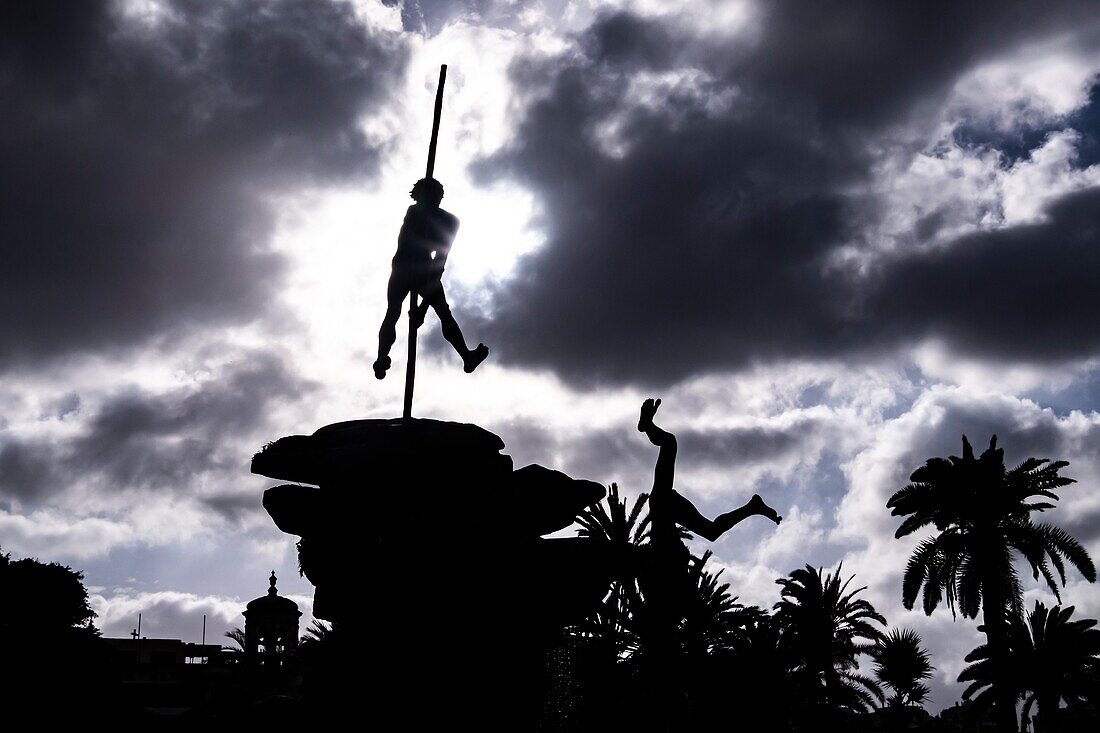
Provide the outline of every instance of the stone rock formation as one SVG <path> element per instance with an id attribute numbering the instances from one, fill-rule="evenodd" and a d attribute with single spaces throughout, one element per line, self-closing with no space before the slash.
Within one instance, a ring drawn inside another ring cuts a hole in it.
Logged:
<path id="1" fill-rule="evenodd" d="M 287 436 L 268 445 L 253 458 L 252 472 L 289 483 L 266 490 L 263 504 L 281 530 L 299 537 L 300 568 L 315 587 L 314 615 L 333 621 L 351 650 L 324 686 L 334 701 L 365 693 L 348 688 L 359 672 L 384 675 L 369 689 L 375 705 L 402 709 L 412 727 L 438 722 L 439 709 L 418 709 L 411 696 L 432 696 L 458 717 L 506 726 L 520 725 L 538 699 L 544 652 L 564 626 L 582 620 L 606 593 L 616 564 L 607 547 L 578 538 L 544 538 L 570 525 L 581 510 L 603 499 L 605 488 L 534 464 L 515 470 L 499 436 L 474 425 L 424 419 L 356 420 L 327 426 L 308 436 Z"/>

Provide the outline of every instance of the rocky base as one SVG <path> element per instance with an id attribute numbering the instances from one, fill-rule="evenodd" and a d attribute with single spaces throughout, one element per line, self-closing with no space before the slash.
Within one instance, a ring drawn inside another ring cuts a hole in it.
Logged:
<path id="1" fill-rule="evenodd" d="M 288 436 L 268 445 L 252 459 L 252 472 L 292 483 L 266 490 L 263 504 L 281 530 L 299 536 L 300 567 L 316 588 L 314 614 L 337 623 L 344 651 L 335 675 L 313 690 L 345 700 L 367 692 L 341 688 L 368 674 L 381 680 L 368 690 L 373 703 L 406 716 L 406 727 L 420 728 L 440 711 L 417 706 L 409 695 L 444 702 L 455 722 L 465 720 L 520 725 L 538 703 L 544 651 L 565 626 L 583 619 L 607 592 L 615 563 L 605 547 L 577 538 L 547 539 L 542 536 L 569 526 L 580 511 L 603 498 L 605 488 L 534 464 L 515 471 L 499 437 L 475 425 L 419 419 L 358 420 L 330 425 L 309 436 Z"/>

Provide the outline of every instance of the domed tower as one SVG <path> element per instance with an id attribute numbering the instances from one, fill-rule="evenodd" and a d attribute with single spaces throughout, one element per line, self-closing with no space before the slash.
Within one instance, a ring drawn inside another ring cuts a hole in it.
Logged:
<path id="1" fill-rule="evenodd" d="M 276 585 L 277 579 L 273 569 L 269 580 L 270 586 L 266 595 L 255 599 L 248 603 L 243 614 L 245 618 L 245 653 L 254 660 L 262 653 L 263 664 L 279 664 L 281 654 L 295 648 L 298 643 L 299 620 L 302 614 L 292 600 L 279 596 Z"/>

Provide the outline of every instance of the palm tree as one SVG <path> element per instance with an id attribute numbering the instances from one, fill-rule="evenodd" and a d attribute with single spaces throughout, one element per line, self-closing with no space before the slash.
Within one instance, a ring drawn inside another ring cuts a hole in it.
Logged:
<path id="1" fill-rule="evenodd" d="M 641 513 L 647 504 L 648 494 L 642 492 L 629 509 L 626 500 L 620 496 L 618 485 L 612 482 L 605 500 L 583 510 L 577 517 L 577 523 L 581 525 L 577 535 L 599 541 L 605 541 L 621 547 L 636 546 L 643 543 L 649 523 L 649 516 L 641 517 Z"/>
<path id="2" fill-rule="evenodd" d="M 882 633 L 872 622 L 886 626 L 886 621 L 867 600 L 855 598 L 865 587 L 848 592 L 853 576 L 841 583 L 841 567 L 833 574 L 822 575 L 822 571 L 808 565 L 776 581 L 782 588 L 780 602 L 775 605 L 775 619 L 783 628 L 795 659 L 795 674 L 803 685 L 805 699 L 814 707 L 862 711 L 873 707 L 873 701 L 883 699 L 882 692 L 876 681 L 858 672 L 858 656 L 869 653 L 882 637 Z"/>
<path id="3" fill-rule="evenodd" d="M 740 711 L 740 729 L 762 732 L 791 730 L 792 719 L 800 712 L 798 703 L 802 698 L 802 673 L 796 670 L 799 665 L 799 656 L 792 647 L 790 635 L 776 616 L 756 607 L 749 606 L 737 612 L 742 627 L 733 636 L 731 649 L 718 655 L 721 661 L 728 660 L 728 664 L 719 668 L 720 678 L 715 697 L 725 701 L 726 709 L 734 708 Z M 822 729 L 821 720 L 810 726 L 806 729 Z"/>
<path id="4" fill-rule="evenodd" d="M 886 636 L 880 639 L 876 647 L 869 652 L 874 662 L 875 675 L 879 682 L 892 690 L 894 694 L 889 697 L 887 704 L 894 707 L 919 706 L 925 702 L 930 691 L 923 681 L 931 678 L 934 669 L 928 653 L 921 645 L 921 640 L 915 631 L 908 629 L 894 629 Z"/>
<path id="5" fill-rule="evenodd" d="M 637 608 L 640 600 L 632 559 L 633 551 L 645 542 L 649 519 L 648 514 L 642 515 L 649 496 L 642 492 L 631 507 L 620 494 L 617 484 L 612 483 L 604 500 L 584 510 L 577 518 L 579 536 L 598 542 L 611 544 L 624 561 L 618 564 L 624 569 L 612 584 L 609 593 L 595 612 L 574 629 L 574 633 L 592 640 L 598 647 L 602 647 L 610 660 L 624 660 L 638 651 L 639 643 L 633 619 L 633 609 Z"/>
<path id="6" fill-rule="evenodd" d="M 1022 618 L 1014 618 L 1009 628 L 1009 656 L 1005 678 L 1016 696 L 1024 699 L 1020 720 L 1023 727 L 1033 706 L 1037 704 L 1038 712 L 1036 730 L 1042 733 L 1059 731 L 1058 707 L 1063 700 L 1070 704 L 1082 703 L 1097 693 L 1100 676 L 1100 630 L 1096 629 L 1097 621 L 1093 619 L 1070 620 L 1075 607 L 1056 606 L 1048 611 L 1044 604 L 1037 601 L 1033 610 L 1027 614 L 1026 624 Z M 971 665 L 960 674 L 959 681 L 972 683 L 964 692 L 964 697 L 982 701 L 993 695 L 993 686 L 997 679 L 995 664 L 988 644 L 978 647 L 965 658 Z"/>
<path id="7" fill-rule="evenodd" d="M 246 636 L 244 631 L 240 627 L 235 627 L 234 629 L 225 632 L 224 636 L 236 644 L 236 647 L 232 646 L 223 645 L 222 649 L 233 650 L 238 649 L 241 651 L 245 651 L 246 647 Z"/>
<path id="8" fill-rule="evenodd" d="M 1005 468 L 1002 449 L 996 448 L 996 435 L 980 458 L 975 458 L 972 446 L 963 436 L 963 457 L 931 458 L 911 475 L 909 484 L 894 494 L 887 503 L 894 516 L 906 516 L 895 535 L 898 539 L 933 524 L 939 533 L 920 542 L 910 558 L 903 579 L 903 604 L 911 610 L 923 587 L 923 610 L 930 615 L 944 597 L 953 614 L 956 608 L 966 617 L 975 619 L 980 609 L 994 670 L 1005 670 L 1009 617 L 1022 614 L 1022 589 L 1013 564 L 1014 553 L 1019 553 L 1030 565 L 1036 580 L 1041 576 L 1061 601 L 1052 568 L 1063 586 L 1067 559 L 1090 583 L 1096 580 L 1095 568 L 1086 550 L 1066 532 L 1050 525 L 1032 523 L 1031 512 L 1053 508 L 1058 498 L 1054 491 L 1075 481 L 1058 474 L 1067 462 L 1030 458 L 1011 470 Z M 1006 686 L 993 683 L 999 731 L 1016 731 L 1014 696 Z M 1000 695 L 997 687 L 1006 687 Z"/>
<path id="9" fill-rule="evenodd" d="M 332 637 L 333 631 L 333 625 L 324 621 L 315 618 L 301 638 L 301 644 L 312 644 L 324 642 Z"/>
<path id="10" fill-rule="evenodd" d="M 731 649 L 734 645 L 734 640 L 743 630 L 750 619 L 745 614 L 752 614 L 729 593 L 729 583 L 720 583 L 719 578 L 722 572 L 712 573 L 704 569 L 712 554 L 708 549 L 701 558 L 694 558 L 689 573 L 690 586 L 693 590 L 683 607 L 683 617 L 679 630 L 679 646 L 686 658 L 696 659 Z"/>

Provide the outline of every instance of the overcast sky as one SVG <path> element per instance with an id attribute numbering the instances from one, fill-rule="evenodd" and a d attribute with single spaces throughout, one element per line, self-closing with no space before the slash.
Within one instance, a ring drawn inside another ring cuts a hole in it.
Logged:
<path id="1" fill-rule="evenodd" d="M 963 433 L 983 447 L 996 432 L 1011 464 L 1032 455 L 1068 460 L 1075 484 L 1047 518 L 1071 531 L 1100 559 L 1100 27 L 1095 2 L 680 2 L 596 0 L 388 2 L 32 0 L 0 4 L 0 470 L 0 547 L 14 555 L 61 561 L 84 571 L 105 634 L 125 635 L 143 612 L 143 633 L 197 640 L 205 612 L 211 637 L 240 624 L 243 603 L 265 591 L 269 570 L 308 613 L 312 587 L 297 574 L 294 538 L 278 532 L 259 504 L 269 481 L 248 474 L 249 457 L 267 441 L 344 419 L 400 415 L 404 344 L 399 338 L 392 377 L 378 383 L 371 372 L 390 261 L 411 185 L 422 173 L 439 63 L 450 64 L 436 174 L 446 188 L 445 206 L 463 221 L 444 282 L 468 339 L 490 344 L 490 362 L 466 376 L 430 316 L 421 343 L 416 415 L 477 423 L 500 434 L 518 465 L 535 462 L 636 493 L 648 490 L 655 450 L 633 428 L 643 397 L 663 397 L 658 422 L 681 437 L 677 487 L 710 516 L 762 493 L 786 518 L 780 528 L 752 519 L 713 544 L 715 565 L 743 602 L 771 606 L 779 597 L 773 580 L 806 563 L 852 572 L 890 624 L 916 628 L 934 653 L 934 710 L 956 700 L 963 655 L 979 641 L 974 622 L 902 610 L 900 576 L 915 540 L 897 541 L 885 501 L 927 457 L 960 453 Z M 1100 617 L 1100 591 L 1072 574 L 1063 598 L 1085 616 Z"/>

